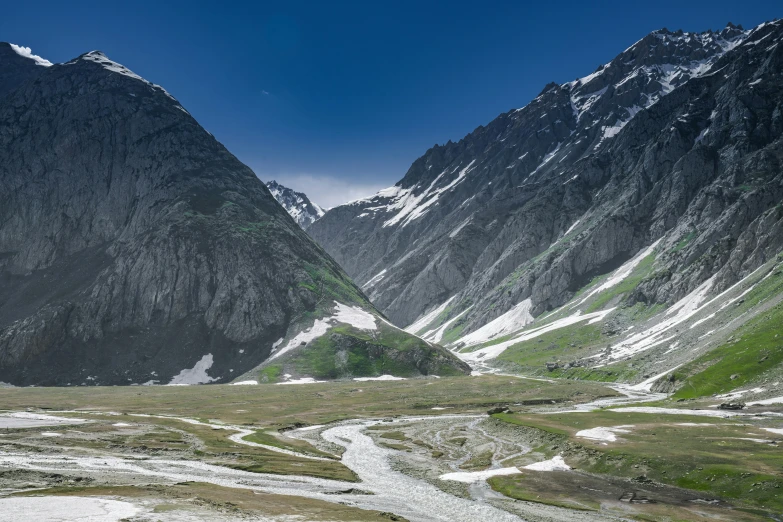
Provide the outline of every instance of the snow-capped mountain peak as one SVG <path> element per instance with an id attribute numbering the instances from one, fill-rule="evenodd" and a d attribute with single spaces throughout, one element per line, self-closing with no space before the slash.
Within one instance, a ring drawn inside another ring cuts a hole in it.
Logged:
<path id="1" fill-rule="evenodd" d="M 324 215 L 325 211 L 321 207 L 314 203 L 303 193 L 295 191 L 272 180 L 265 184 L 275 198 L 303 229 L 307 229 L 311 224 Z"/>

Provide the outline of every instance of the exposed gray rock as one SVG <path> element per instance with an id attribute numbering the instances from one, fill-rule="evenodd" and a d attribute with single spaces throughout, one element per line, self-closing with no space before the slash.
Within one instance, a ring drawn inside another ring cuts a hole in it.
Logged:
<path id="1" fill-rule="evenodd" d="M 225 382 L 260 364 L 269 354 L 275 341 L 287 335 L 291 323 L 306 314 L 318 316 L 335 300 L 376 312 L 337 264 L 299 228 L 255 175 L 206 132 L 170 94 L 95 51 L 64 64 L 42 67 L 0 45 L 0 94 L 0 380 L 18 385 L 167 383 L 184 369 L 202 375 L 200 382 Z M 428 350 L 436 350 L 464 372 L 464 366 L 440 348 L 417 340 Z"/>
<path id="2" fill-rule="evenodd" d="M 313 222 L 323 216 L 324 210 L 316 204 L 312 203 L 305 193 L 295 191 L 272 180 L 265 184 L 275 198 L 286 210 L 302 228 L 306 230 Z"/>
<path id="3" fill-rule="evenodd" d="M 631 300 L 672 304 L 715 274 L 714 292 L 724 289 L 783 249 L 783 179 L 781 169 L 783 118 L 783 78 L 781 74 L 783 25 L 779 20 L 747 32 L 731 24 L 721 32 L 687 33 L 662 30 L 651 33 L 587 77 L 560 85 L 550 83 L 528 106 L 503 114 L 458 142 L 434 147 L 415 162 L 399 184 L 370 198 L 331 209 L 307 231 L 362 285 L 372 301 L 398 325 L 405 326 L 453 296 L 447 318 L 471 308 L 458 320 L 463 334 L 474 330 L 530 297 L 534 317 L 564 304 L 593 277 L 616 268 L 660 238 L 660 270 L 639 285 Z"/>

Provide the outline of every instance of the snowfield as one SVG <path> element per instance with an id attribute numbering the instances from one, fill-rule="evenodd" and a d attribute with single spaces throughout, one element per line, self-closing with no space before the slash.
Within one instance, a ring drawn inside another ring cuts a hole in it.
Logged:
<path id="1" fill-rule="evenodd" d="M 307 344 L 313 340 L 326 334 L 328 330 L 339 323 L 347 324 L 361 330 L 377 330 L 376 317 L 358 307 L 345 305 L 335 301 L 335 312 L 330 316 L 320 319 L 316 319 L 312 327 L 299 333 L 293 338 L 281 349 L 273 348 L 273 353 L 268 360 L 272 360 L 286 353 L 303 344 Z"/>

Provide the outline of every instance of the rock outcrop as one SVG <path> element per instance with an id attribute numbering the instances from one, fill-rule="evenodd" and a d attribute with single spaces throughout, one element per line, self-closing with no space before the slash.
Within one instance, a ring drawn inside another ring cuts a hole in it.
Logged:
<path id="1" fill-rule="evenodd" d="M 783 179 L 780 168 L 783 157 L 783 23 L 777 21 L 746 31 L 731 24 L 720 32 L 690 33 L 661 30 L 649 34 L 590 75 L 564 84 L 548 84 L 529 105 L 506 113 L 457 142 L 433 147 L 414 163 L 398 184 L 366 199 L 331 209 L 307 231 L 359 282 L 372 301 L 399 326 L 406 326 L 434 310 L 446 332 L 470 333 L 529 299 L 532 318 L 564 305 L 595 276 L 609 273 L 660 239 L 656 271 L 633 289 L 633 302 L 672 304 L 715 275 L 712 293 L 724 290 L 783 249 Z"/>
<path id="2" fill-rule="evenodd" d="M 96 51 L 62 64 L 47 66 L 7 44 L 0 44 L 0 347 L 0 381 L 21 385 L 47 385 L 226 382 L 264 362 L 277 341 L 298 334 L 291 329 L 329 313 L 337 305 L 357 307 L 381 321 L 381 316 L 335 262 L 300 229 L 251 170 L 236 159 L 167 92 Z M 436 352 L 461 373 L 467 367 L 440 348 L 400 332 L 403 337 L 423 349 Z"/>
<path id="3" fill-rule="evenodd" d="M 310 225 L 324 214 L 324 210 L 320 207 L 312 202 L 304 193 L 295 191 L 272 180 L 265 184 L 275 198 L 301 227 L 306 230 Z"/>

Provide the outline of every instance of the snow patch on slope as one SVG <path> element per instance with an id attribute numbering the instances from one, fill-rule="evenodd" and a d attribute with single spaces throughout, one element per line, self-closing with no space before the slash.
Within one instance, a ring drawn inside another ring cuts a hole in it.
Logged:
<path id="1" fill-rule="evenodd" d="M 486 342 L 503 335 L 509 334 L 519 330 L 525 326 L 531 323 L 534 319 L 530 313 L 532 306 L 532 300 L 529 298 L 520 302 L 507 312 L 488 323 L 479 329 L 461 338 L 458 342 L 464 343 L 464 346 L 472 346 Z"/>
<path id="2" fill-rule="evenodd" d="M 398 211 L 393 217 L 384 222 L 383 227 L 393 226 L 401 223 L 403 227 L 427 213 L 430 207 L 436 203 L 441 194 L 448 192 L 464 180 L 466 175 L 474 169 L 475 158 L 465 167 L 461 170 L 456 178 L 445 186 L 436 188 L 437 183 L 447 174 L 448 169 L 439 174 L 423 192 L 417 195 L 413 193 L 417 185 L 407 190 L 397 186 L 380 192 L 375 196 L 380 196 L 386 191 L 395 201 L 387 205 L 385 209 L 389 212 Z M 452 172 L 459 168 L 459 165 Z"/>
<path id="3" fill-rule="evenodd" d="M 524 469 L 539 471 L 568 471 L 572 468 L 566 464 L 561 456 L 558 455 L 549 460 L 536 463 L 524 466 Z"/>
<path id="4" fill-rule="evenodd" d="M 545 325 L 522 332 L 509 340 L 486 347 L 480 349 L 470 353 L 456 353 L 460 358 L 466 361 L 474 361 L 485 360 L 497 357 L 509 347 L 514 345 L 540 336 L 551 331 L 566 327 L 586 320 L 590 325 L 601 321 L 609 314 L 613 312 L 615 308 L 609 309 L 582 315 L 581 310 L 572 315 Z"/>
<path id="5" fill-rule="evenodd" d="M 175 100 L 164 88 L 156 84 L 154 84 L 146 80 L 123 65 L 111 60 L 103 53 L 99 51 L 92 51 L 82 56 L 81 59 L 85 61 L 90 61 L 99 64 L 105 69 L 118 74 L 141 81 L 155 89 L 159 90 L 173 100 Z M 178 107 L 183 110 L 182 107 Z"/>
<path id="6" fill-rule="evenodd" d="M 205 355 L 190 369 L 184 369 L 169 382 L 169 385 L 181 385 L 204 384 L 215 381 L 217 379 L 211 377 L 207 374 L 207 370 L 211 368 L 213 364 L 213 358 L 212 353 Z"/>
<path id="7" fill-rule="evenodd" d="M 588 293 L 583 299 L 576 304 L 576 306 L 582 304 L 590 298 L 597 294 L 609 289 L 619 284 L 627 278 L 639 264 L 643 259 L 652 254 L 662 239 L 659 239 L 632 259 L 613 272 L 609 278 L 602 284 Z"/>
<path id="8" fill-rule="evenodd" d="M 457 296 L 453 296 L 439 306 L 422 316 L 403 330 L 414 335 L 421 331 L 432 323 L 448 306 Z"/>
<path id="9" fill-rule="evenodd" d="M 345 305 L 335 301 L 336 310 L 331 316 L 320 319 L 316 319 L 312 327 L 299 333 L 293 338 L 281 349 L 273 353 L 268 360 L 272 360 L 282 355 L 303 344 L 306 344 L 315 339 L 324 335 L 327 331 L 338 323 L 347 324 L 361 330 L 376 330 L 377 328 L 375 316 L 364 310 L 358 307 Z"/>
<path id="10" fill-rule="evenodd" d="M 633 428 L 633 425 L 622 425 L 624 426 L 608 427 L 599 427 L 583 430 L 576 433 L 576 437 L 577 437 L 600 441 L 613 442 L 617 440 L 617 434 L 629 433 L 632 431 L 627 428 Z"/>
<path id="11" fill-rule="evenodd" d="M 515 467 L 510 467 L 474 472 L 456 472 L 444 474 L 438 477 L 440 480 L 453 481 L 464 483 L 473 483 L 482 481 L 495 476 L 511 475 L 520 473 L 519 469 Z"/>

